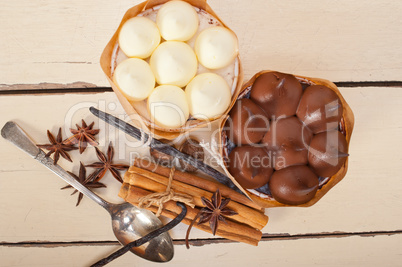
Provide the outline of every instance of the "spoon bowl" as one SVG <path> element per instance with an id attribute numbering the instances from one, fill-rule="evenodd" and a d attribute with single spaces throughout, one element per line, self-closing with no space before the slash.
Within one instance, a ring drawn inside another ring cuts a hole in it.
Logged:
<path id="1" fill-rule="evenodd" d="M 153 218 L 157 218 L 152 212 L 144 209 L 140 209 L 126 202 L 125 203 L 113 206 L 109 209 L 112 219 L 112 225 L 113 231 L 116 237 L 123 246 L 135 240 L 137 240 L 149 233 L 163 226 L 162 222 Z M 137 255 L 148 260 L 156 262 L 166 262 L 171 260 L 174 255 L 173 245 L 172 240 L 167 232 L 165 232 L 140 246 L 131 248 L 131 251 Z"/>
<path id="2" fill-rule="evenodd" d="M 162 227 L 162 222 L 151 212 L 147 210 L 138 208 L 126 202 L 121 204 L 113 204 L 106 201 L 94 193 L 65 171 L 63 168 L 56 164 L 40 149 L 34 143 L 16 123 L 9 121 L 4 126 L 1 131 L 1 136 L 9 141 L 38 161 L 80 192 L 100 205 L 108 211 L 112 218 L 112 223 L 113 231 L 116 237 L 122 245 L 126 245 Z M 138 247 L 134 247 L 130 250 L 135 254 L 147 260 L 157 262 L 166 262 L 172 259 L 174 254 L 173 242 L 169 234 L 165 232 Z"/>

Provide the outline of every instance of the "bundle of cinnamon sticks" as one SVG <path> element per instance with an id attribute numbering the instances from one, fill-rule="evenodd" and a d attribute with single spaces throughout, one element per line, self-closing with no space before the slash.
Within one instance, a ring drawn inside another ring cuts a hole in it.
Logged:
<path id="1" fill-rule="evenodd" d="M 268 223 L 268 217 L 264 214 L 264 210 L 245 196 L 219 183 L 202 178 L 192 174 L 175 170 L 171 186 L 172 190 L 178 193 L 184 193 L 193 197 L 195 208 L 188 207 L 188 211 L 183 223 L 190 225 L 203 205 L 201 199 L 203 197 L 210 199 L 215 191 L 219 189 L 223 197 L 231 199 L 227 207 L 237 212 L 239 214 L 225 218 L 227 223 L 220 224 L 216 234 L 224 238 L 257 246 L 262 234 L 261 229 Z M 147 160 L 141 159 L 137 159 L 134 163 L 124 175 L 124 182 L 118 195 L 128 202 L 134 205 L 138 205 L 140 198 L 155 192 L 164 192 L 169 182 L 170 169 L 153 163 Z M 168 201 L 163 205 L 162 215 L 171 218 L 175 218 L 181 211 L 174 201 Z M 194 224 L 194 227 L 210 233 L 212 232 L 208 224 Z M 148 208 L 155 213 L 158 209 L 155 205 Z"/>

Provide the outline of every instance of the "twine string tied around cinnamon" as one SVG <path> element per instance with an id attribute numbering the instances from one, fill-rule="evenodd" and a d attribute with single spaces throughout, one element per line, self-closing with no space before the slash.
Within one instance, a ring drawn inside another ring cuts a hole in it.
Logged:
<path id="1" fill-rule="evenodd" d="M 158 192 L 150 194 L 140 198 L 138 204 L 140 208 L 148 208 L 153 205 L 156 205 L 158 208 L 156 215 L 158 218 L 161 214 L 163 209 L 163 205 L 165 202 L 172 201 L 181 202 L 193 208 L 195 207 L 193 197 L 187 194 L 178 193 L 174 191 L 171 187 L 172 182 L 175 170 L 175 167 L 173 166 L 170 171 L 168 184 L 165 192 Z"/>

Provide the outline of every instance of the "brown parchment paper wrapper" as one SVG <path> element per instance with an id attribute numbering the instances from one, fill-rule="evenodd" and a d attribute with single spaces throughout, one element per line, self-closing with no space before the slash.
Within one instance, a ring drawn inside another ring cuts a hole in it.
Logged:
<path id="1" fill-rule="evenodd" d="M 148 0 L 129 9 L 125 14 L 118 28 L 102 53 L 100 60 L 101 67 L 105 74 L 119 101 L 127 114 L 132 119 L 130 123 L 146 132 L 151 133 L 156 138 L 161 138 L 171 140 L 176 138 L 186 132 L 195 130 L 200 127 L 204 126 L 210 122 L 221 118 L 221 117 L 206 121 L 204 120 L 188 120 L 186 124 L 179 128 L 171 129 L 166 129 L 158 126 L 152 123 L 148 119 L 143 117 L 139 113 L 124 96 L 113 82 L 112 73 L 112 59 L 116 43 L 118 42 L 118 35 L 123 24 L 129 19 L 136 16 L 146 10 L 165 3 L 170 0 Z M 235 89 L 232 95 L 232 100 L 230 105 L 223 115 L 227 114 L 234 104 L 240 92 L 243 81 L 243 73 L 239 56 L 238 57 L 238 74 Z M 211 15 L 222 24 L 222 25 L 230 30 L 206 2 L 206 0 L 183 0 L 190 4 L 205 11 Z"/>
<path id="2" fill-rule="evenodd" d="M 329 179 L 329 181 L 320 188 L 313 199 L 306 203 L 299 205 L 291 205 L 283 204 L 277 201 L 273 197 L 263 198 L 258 196 L 246 190 L 249 197 L 263 208 L 278 207 L 282 207 L 286 206 L 293 207 L 297 206 L 302 207 L 307 207 L 311 206 L 317 202 L 333 187 L 343 179 L 346 174 L 348 167 L 348 157 L 345 163 L 339 171 Z M 343 97 L 335 84 L 325 79 L 305 77 L 303 76 L 294 75 L 299 81 L 299 82 L 310 85 L 323 85 L 328 87 L 334 91 L 339 97 L 343 105 L 343 116 L 341 122 L 342 127 L 341 131 L 345 136 L 349 147 L 350 141 L 354 125 L 354 115 L 351 109 Z M 220 123 L 220 135 L 218 136 L 219 140 L 217 142 L 219 145 L 220 156 L 224 162 L 228 155 L 225 142 L 223 128 L 228 117 L 227 115 Z M 238 98 L 239 99 L 243 98 L 250 90 L 257 77 L 264 73 L 273 72 L 269 70 L 265 70 L 254 75 L 248 82 L 244 84 Z M 233 180 L 236 180 L 229 172 L 225 165 L 223 168 L 226 174 Z"/>
<path id="3" fill-rule="evenodd" d="M 218 141 L 220 140 L 222 120 L 226 120 L 226 116 L 218 119 L 204 126 L 198 127 L 196 131 L 190 131 L 186 132 L 174 140 L 170 140 L 166 143 L 179 149 L 183 143 L 187 140 L 191 139 L 195 140 L 199 142 L 204 151 L 204 158 L 203 162 L 223 173 L 227 172 L 229 174 L 227 171 L 221 156 L 221 151 L 219 150 L 219 146 Z M 248 197 L 247 191 L 241 187 L 239 183 L 231 176 L 228 176 L 235 185 L 238 188 Z M 210 180 L 215 181 L 213 178 L 205 174 L 198 170 L 195 174 L 200 177 Z"/>

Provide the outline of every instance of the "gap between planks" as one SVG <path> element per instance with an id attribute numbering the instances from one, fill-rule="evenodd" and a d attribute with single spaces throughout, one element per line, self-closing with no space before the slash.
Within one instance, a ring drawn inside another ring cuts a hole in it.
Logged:
<path id="1" fill-rule="evenodd" d="M 291 235 L 287 234 L 263 234 L 261 242 L 291 240 L 312 239 L 335 238 L 340 238 L 356 236 L 363 237 L 385 236 L 398 235 L 402 234 L 402 230 L 395 230 L 393 231 L 381 231 L 359 232 L 355 232 L 351 233 L 345 232 L 318 233 Z M 25 242 L 1 242 L 0 247 L 39 247 L 50 248 L 61 247 L 84 246 L 110 246 L 119 245 L 119 241 L 79 241 L 61 242 L 39 241 L 27 241 Z M 212 244 L 231 243 L 237 243 L 237 242 L 222 238 L 207 238 L 203 239 L 197 239 L 189 240 L 191 246 L 200 246 Z M 185 245 L 185 239 L 177 239 L 172 242 L 176 245 Z"/>
<path id="2" fill-rule="evenodd" d="M 79 93 L 98 93 L 111 92 L 113 91 L 111 87 L 107 87 L 85 86 L 82 87 L 68 86 L 72 84 L 62 85 L 51 84 L 51 87 L 39 87 L 36 85 L 18 85 L 15 90 L 12 85 L 7 88 L 3 89 L 0 84 L 0 95 L 24 95 L 28 94 L 32 95 L 43 94 L 56 94 Z M 361 81 L 359 82 L 334 82 L 337 87 L 351 88 L 362 87 L 402 87 L 402 81 Z"/>

